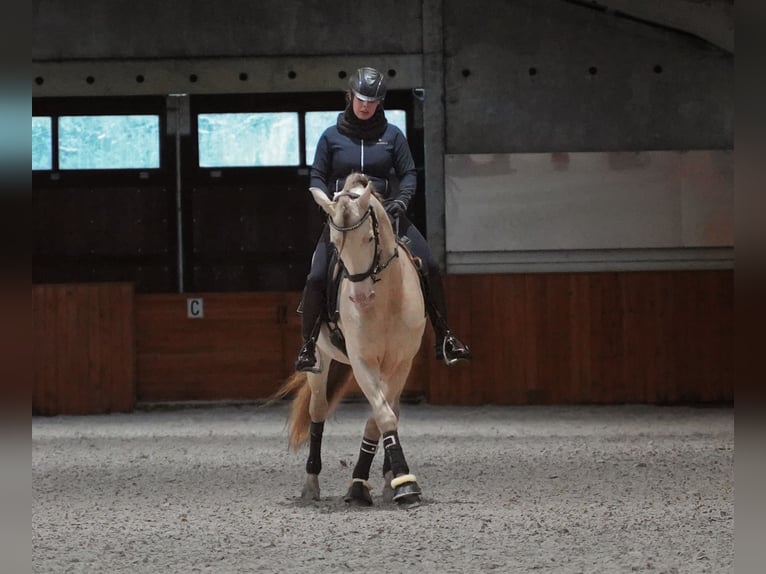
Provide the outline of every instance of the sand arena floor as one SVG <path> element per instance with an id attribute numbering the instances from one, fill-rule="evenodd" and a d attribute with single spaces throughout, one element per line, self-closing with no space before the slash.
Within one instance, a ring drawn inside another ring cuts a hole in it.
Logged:
<path id="1" fill-rule="evenodd" d="M 567 573 L 723 573 L 733 571 L 734 409 L 636 406 L 598 407 L 463 407 L 403 405 L 400 436 L 412 471 L 425 492 L 421 505 L 408 509 L 380 501 L 382 456 L 378 453 L 371 478 L 376 505 L 368 509 L 348 508 L 342 500 L 351 475 L 368 409 L 365 404 L 343 404 L 325 426 L 321 502 L 305 503 L 298 499 L 303 482 L 306 451 L 290 453 L 286 445 L 286 403 L 267 407 L 252 405 L 149 411 L 104 416 L 32 418 L 32 471 L 33 483 L 32 538 L 33 572 L 184 573 L 346 573 L 556 572 Z"/>

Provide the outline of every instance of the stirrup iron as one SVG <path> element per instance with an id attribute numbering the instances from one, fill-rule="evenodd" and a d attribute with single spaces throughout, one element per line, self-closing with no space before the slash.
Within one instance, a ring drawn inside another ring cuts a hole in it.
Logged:
<path id="1" fill-rule="evenodd" d="M 470 360 L 471 356 L 470 350 L 467 345 L 464 344 L 448 331 L 442 341 L 442 356 L 444 361 L 447 366 L 450 366 L 462 360 Z M 452 352 L 448 354 L 448 345 Z"/>
<path id="2" fill-rule="evenodd" d="M 321 372 L 321 367 L 316 348 L 316 343 L 313 339 L 309 339 L 304 343 L 299 352 L 295 365 L 295 370 L 299 372 L 306 372 L 317 373 Z"/>

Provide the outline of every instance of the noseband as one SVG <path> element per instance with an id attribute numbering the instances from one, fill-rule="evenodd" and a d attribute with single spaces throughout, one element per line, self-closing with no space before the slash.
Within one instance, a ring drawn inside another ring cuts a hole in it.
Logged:
<path id="1" fill-rule="evenodd" d="M 379 281 L 378 276 L 398 255 L 398 246 L 391 256 L 385 263 L 381 264 L 381 250 L 379 230 L 379 223 L 372 206 L 370 206 L 363 216 L 354 224 L 347 226 L 338 226 L 329 215 L 328 222 L 331 227 L 337 231 L 344 233 L 358 229 L 369 218 L 371 221 L 375 246 L 374 256 L 370 266 L 366 272 L 350 275 L 338 252 L 338 261 L 344 277 L 353 282 L 360 282 L 370 277 L 374 283 Z M 351 192 L 342 192 L 336 197 L 346 196 L 355 199 L 360 196 Z"/>

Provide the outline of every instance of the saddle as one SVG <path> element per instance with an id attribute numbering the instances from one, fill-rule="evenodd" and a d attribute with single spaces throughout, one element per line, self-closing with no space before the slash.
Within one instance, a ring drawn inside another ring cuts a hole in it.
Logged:
<path id="1" fill-rule="evenodd" d="M 342 330 L 338 326 L 340 315 L 340 287 L 343 277 L 337 251 L 333 249 L 330 256 L 328 266 L 325 309 L 322 320 L 329 327 L 330 339 L 333 345 L 347 355 L 345 340 Z M 421 258 L 414 255 L 408 247 L 409 239 L 405 237 L 397 237 L 398 249 L 411 260 L 417 270 L 423 297 L 427 302 L 429 293 L 428 274 Z"/>

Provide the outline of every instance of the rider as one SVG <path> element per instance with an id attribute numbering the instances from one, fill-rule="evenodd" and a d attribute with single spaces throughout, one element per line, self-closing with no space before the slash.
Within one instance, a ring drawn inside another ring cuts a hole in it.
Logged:
<path id="1" fill-rule="evenodd" d="M 410 251 L 425 262 L 428 273 L 427 311 L 436 335 L 436 359 L 443 359 L 448 365 L 471 358 L 470 350 L 448 329 L 444 291 L 440 269 L 422 235 L 406 216 L 408 205 L 416 190 L 416 168 L 405 136 L 395 125 L 387 123 L 382 103 L 386 94 L 385 80 L 381 72 L 369 67 L 357 69 L 349 80 L 345 111 L 338 116 L 337 123 L 324 131 L 318 142 L 311 172 L 311 186 L 319 188 L 330 196 L 343 188 L 346 176 L 354 172 L 365 173 L 383 199 L 385 208 L 392 221 L 399 219 L 398 230 L 399 236 L 408 238 Z M 319 371 L 315 343 L 318 335 L 325 298 L 328 262 L 331 246 L 326 225 L 314 253 L 302 300 L 302 333 L 304 344 L 300 350 L 295 366 L 296 371 Z"/>

